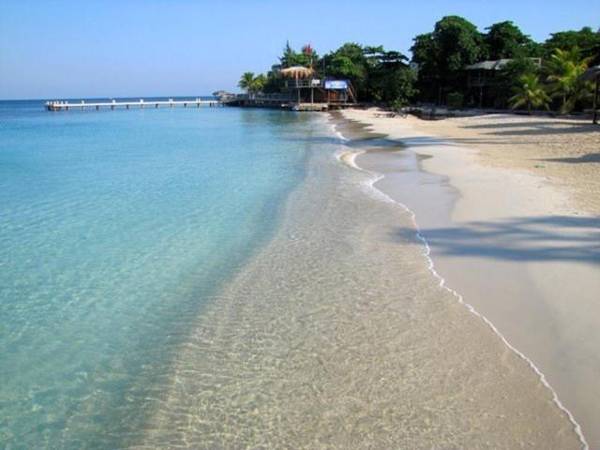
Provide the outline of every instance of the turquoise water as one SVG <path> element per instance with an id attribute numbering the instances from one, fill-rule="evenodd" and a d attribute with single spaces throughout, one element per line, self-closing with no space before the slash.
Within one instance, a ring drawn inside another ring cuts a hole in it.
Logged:
<path id="1" fill-rule="evenodd" d="M 58 447 L 122 447 L 143 424 L 148 411 L 148 399 L 160 397 L 160 386 L 168 375 L 171 350 L 186 340 L 188 328 L 223 285 L 273 232 L 286 195 L 304 178 L 305 163 L 310 150 L 306 139 L 297 139 L 313 132 L 316 122 L 308 116 L 277 111 L 222 108 L 46 112 L 40 102 L 0 102 L 0 442 L 9 448 Z"/>

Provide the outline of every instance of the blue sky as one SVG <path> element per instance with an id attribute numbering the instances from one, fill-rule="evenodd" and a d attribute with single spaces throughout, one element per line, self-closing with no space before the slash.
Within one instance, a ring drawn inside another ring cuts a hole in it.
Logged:
<path id="1" fill-rule="evenodd" d="M 144 0 L 104 0 L 54 1 L 0 0 L 0 99 L 114 96 L 192 95 L 208 94 L 217 89 L 234 90 L 240 74 L 245 71 L 265 72 L 276 59 L 288 39 L 295 48 L 310 42 L 320 55 L 350 41 L 400 50 L 408 54 L 414 35 L 430 31 L 437 20 L 445 15 L 456 14 L 464 16 L 482 29 L 497 21 L 512 20 L 536 40 L 544 40 L 552 32 L 589 26 L 600 27 L 600 1 L 596 0 L 476 0 L 366 1 L 344 0 L 258 1 Z"/>

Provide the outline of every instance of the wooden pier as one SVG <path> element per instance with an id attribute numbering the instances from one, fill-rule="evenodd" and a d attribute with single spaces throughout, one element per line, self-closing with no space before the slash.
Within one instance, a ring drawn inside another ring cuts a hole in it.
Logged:
<path id="1" fill-rule="evenodd" d="M 73 109 L 86 109 L 90 108 L 98 110 L 101 108 L 109 108 L 113 110 L 119 108 L 129 109 L 133 107 L 142 109 L 147 108 L 172 107 L 179 106 L 188 107 L 198 107 L 203 106 L 214 107 L 223 106 L 222 102 L 218 100 L 203 100 L 199 98 L 194 99 L 174 100 L 173 99 L 165 100 L 147 100 L 141 99 L 138 101 L 118 101 L 114 100 L 107 102 L 85 102 L 83 99 L 80 103 L 63 101 L 50 101 L 46 102 L 46 108 L 50 111 L 57 111 Z"/>
<path id="2" fill-rule="evenodd" d="M 363 106 L 358 103 L 326 101 L 315 102 L 311 103 L 307 102 L 303 102 L 299 103 L 293 100 L 290 95 L 274 94 L 254 95 L 250 96 L 246 94 L 239 94 L 227 98 L 222 101 L 225 106 L 245 107 L 270 108 L 298 111 L 324 112 L 324 111 L 358 107 Z"/>

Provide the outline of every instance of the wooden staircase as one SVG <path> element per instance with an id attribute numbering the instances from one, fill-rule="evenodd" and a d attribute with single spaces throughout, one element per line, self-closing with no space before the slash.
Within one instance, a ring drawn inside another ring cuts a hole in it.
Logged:
<path id="1" fill-rule="evenodd" d="M 352 84 L 349 80 L 348 83 L 348 89 L 347 89 L 349 96 L 352 101 L 352 103 L 357 103 L 357 101 L 354 89 Z"/>

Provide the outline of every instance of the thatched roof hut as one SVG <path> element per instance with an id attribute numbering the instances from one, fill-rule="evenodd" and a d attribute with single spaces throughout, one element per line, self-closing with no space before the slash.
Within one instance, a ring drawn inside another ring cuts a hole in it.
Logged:
<path id="1" fill-rule="evenodd" d="M 287 78 L 292 78 L 296 79 L 307 78 L 311 77 L 314 73 L 314 69 L 301 66 L 290 66 L 292 67 L 285 68 L 280 71 L 281 75 Z"/>

